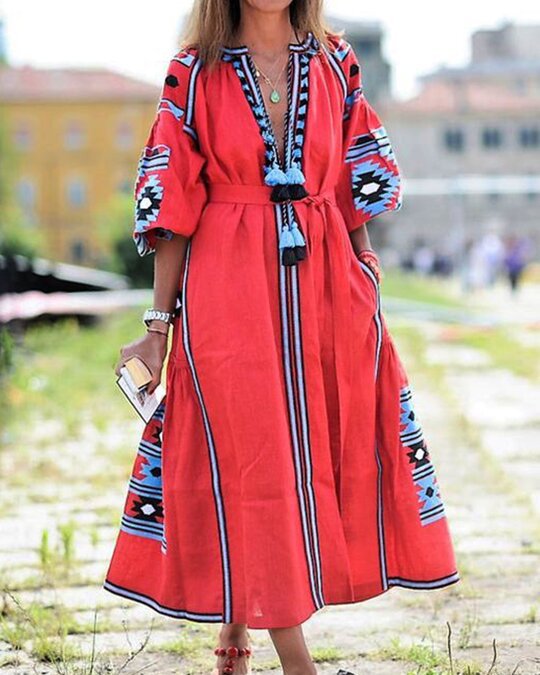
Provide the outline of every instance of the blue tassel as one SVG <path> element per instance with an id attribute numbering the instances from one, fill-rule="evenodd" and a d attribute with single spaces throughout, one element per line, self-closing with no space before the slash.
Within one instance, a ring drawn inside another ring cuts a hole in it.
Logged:
<path id="1" fill-rule="evenodd" d="M 294 242 L 294 246 L 305 246 L 306 244 L 305 240 L 302 233 L 296 224 L 291 230 Z"/>
<path id="2" fill-rule="evenodd" d="M 283 229 L 280 236 L 279 245 L 279 249 L 288 248 L 293 248 L 295 245 L 295 241 L 294 237 L 292 233 L 289 229 Z"/>
<path id="3" fill-rule="evenodd" d="M 285 173 L 278 167 L 274 166 L 265 177 L 265 184 L 269 186 L 284 185 L 288 183 L 287 177 Z"/>
<path id="4" fill-rule="evenodd" d="M 288 169 L 286 175 L 288 184 L 303 184 L 305 181 L 305 177 L 303 173 L 297 165 L 293 165 L 292 167 Z"/>

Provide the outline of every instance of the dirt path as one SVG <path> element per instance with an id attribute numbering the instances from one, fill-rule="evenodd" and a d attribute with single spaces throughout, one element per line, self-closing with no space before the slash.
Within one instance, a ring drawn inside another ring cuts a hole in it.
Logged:
<path id="1" fill-rule="evenodd" d="M 440 343 L 441 326 L 425 324 L 416 335 L 396 320 L 392 322 L 400 352 L 408 370 L 455 539 L 462 581 L 453 587 L 428 593 L 395 588 L 365 603 L 323 609 L 306 624 L 306 632 L 322 675 L 335 674 L 340 666 L 358 675 L 448 674 L 447 623 L 451 626 L 455 673 L 488 673 L 496 640 L 498 674 L 531 675 L 540 673 L 540 615 L 539 471 L 540 388 L 509 373 L 493 371 L 483 353 Z M 0 477 L 4 508 L 0 517 L 0 571 L 2 585 L 12 590 L 4 594 L 4 618 L 0 635 L 0 672 L 6 675 L 32 673 L 84 673 L 92 650 L 94 611 L 97 606 L 96 665 L 93 673 L 115 673 L 146 638 L 151 621 L 153 626 L 145 648 L 121 672 L 126 673 L 186 674 L 209 673 L 216 627 L 166 620 L 146 608 L 124 602 L 99 588 L 116 532 L 126 481 L 140 424 L 129 420 L 122 428 L 84 426 L 77 440 L 64 440 L 62 429 L 53 423 L 27 430 L 27 436 L 8 446 L 0 457 Z M 253 631 L 258 673 L 275 675 L 281 672 L 265 632 Z M 66 636 L 59 641 L 53 637 L 60 632 Z M 79 649 L 86 656 L 76 659 Z"/>

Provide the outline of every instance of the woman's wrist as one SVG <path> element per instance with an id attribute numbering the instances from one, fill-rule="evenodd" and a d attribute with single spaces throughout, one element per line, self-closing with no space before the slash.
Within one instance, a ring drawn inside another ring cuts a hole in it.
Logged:
<path id="1" fill-rule="evenodd" d="M 168 336 L 168 333 L 165 332 L 158 329 L 147 328 L 146 332 L 149 334 L 161 335 L 162 336 L 165 338 L 169 337 Z"/>
<path id="2" fill-rule="evenodd" d="M 155 319 L 149 322 L 146 329 L 148 333 L 153 333 L 160 334 L 167 337 L 169 331 L 170 323 L 159 319 Z"/>
<path id="3" fill-rule="evenodd" d="M 356 257 L 362 262 L 368 266 L 375 275 L 379 284 L 382 278 L 382 273 L 379 259 L 374 249 L 370 248 L 363 248 L 356 252 Z"/>

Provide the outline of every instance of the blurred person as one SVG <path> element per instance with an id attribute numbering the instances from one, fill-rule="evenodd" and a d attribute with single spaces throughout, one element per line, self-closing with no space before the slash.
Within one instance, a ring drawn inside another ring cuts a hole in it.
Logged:
<path id="1" fill-rule="evenodd" d="M 464 240 L 462 255 L 457 257 L 457 263 L 459 267 L 462 292 L 467 293 L 471 288 L 471 275 L 472 253 L 474 244 L 474 240 L 472 237 L 468 237 Z"/>
<path id="2" fill-rule="evenodd" d="M 527 237 L 520 237 L 513 235 L 507 238 L 504 254 L 504 264 L 507 277 L 512 293 L 517 293 L 522 276 L 530 257 L 531 245 Z"/>
<path id="3" fill-rule="evenodd" d="M 487 285 L 489 277 L 489 261 L 486 255 L 483 247 L 482 238 L 469 238 L 465 243 L 463 252 L 461 270 L 462 288 L 464 292 L 473 292 L 483 288 Z"/>
<path id="4" fill-rule="evenodd" d="M 434 256 L 432 268 L 432 273 L 438 276 L 447 277 L 451 275 L 453 271 L 453 263 L 451 257 L 447 252 L 441 251 L 435 251 Z"/>
<path id="5" fill-rule="evenodd" d="M 413 254 L 413 265 L 416 272 L 422 275 L 427 276 L 432 273 L 435 257 L 433 249 L 425 242 L 421 242 L 416 248 Z"/>
<path id="6" fill-rule="evenodd" d="M 502 266 L 505 252 L 504 248 L 504 244 L 501 238 L 496 232 L 490 231 L 483 236 L 479 245 L 480 249 L 480 254 L 483 259 L 485 266 L 485 285 L 489 287 L 494 285 L 500 272 L 502 271 Z"/>
<path id="7" fill-rule="evenodd" d="M 359 62 L 349 42 L 323 24 L 320 0 L 199 0 L 194 6 L 184 43 L 169 63 L 155 120 L 140 158 L 135 189 L 136 211 L 133 239 L 140 255 L 154 254 L 154 306 L 143 313 L 147 333 L 121 349 L 116 374 L 127 359 L 137 354 L 153 372 L 150 393 L 160 381 L 172 325 L 172 337 L 166 372 L 166 397 L 143 431 L 130 480 L 121 525 L 104 584 L 106 589 L 171 617 L 220 625 L 215 674 L 224 675 L 251 672 L 250 629 L 269 629 L 285 675 L 309 675 L 317 672 L 304 638 L 302 623 L 323 606 L 363 601 L 396 586 L 427 590 L 445 587 L 459 580 L 445 509 L 409 382 L 380 308 L 380 266 L 365 224 L 374 217 L 401 207 L 401 174 L 382 122 L 364 95 Z"/>

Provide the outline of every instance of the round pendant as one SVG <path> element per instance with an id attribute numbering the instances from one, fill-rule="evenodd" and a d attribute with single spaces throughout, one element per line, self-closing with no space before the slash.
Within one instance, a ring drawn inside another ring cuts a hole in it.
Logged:
<path id="1" fill-rule="evenodd" d="M 270 100 L 271 102 L 276 104 L 279 103 L 280 99 L 281 99 L 280 95 L 278 91 L 274 89 L 271 93 L 270 96 Z"/>

